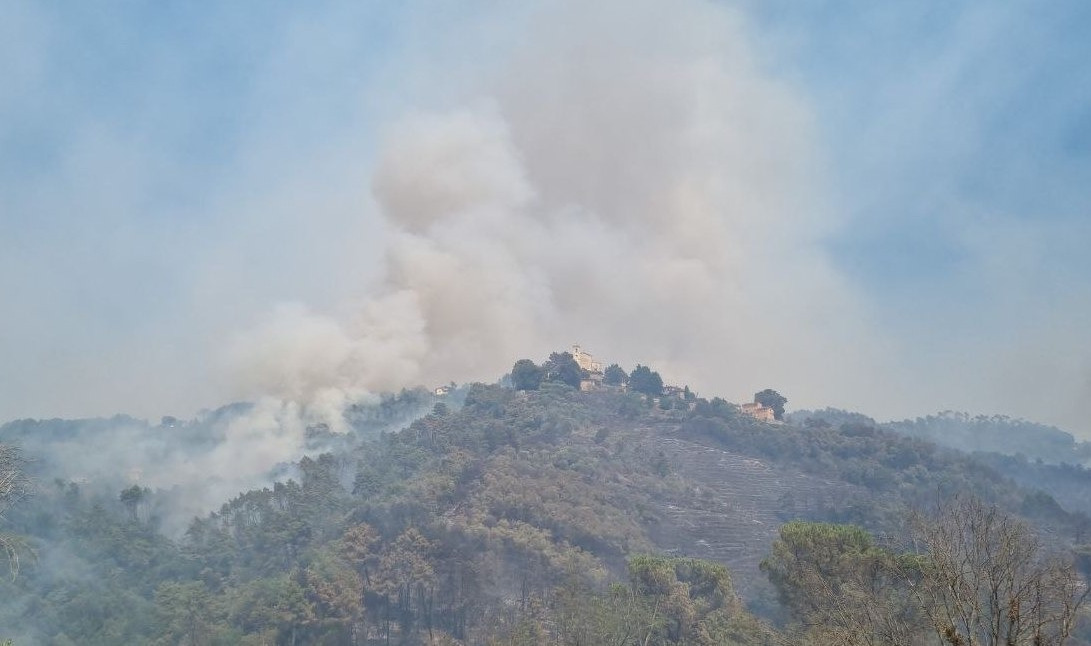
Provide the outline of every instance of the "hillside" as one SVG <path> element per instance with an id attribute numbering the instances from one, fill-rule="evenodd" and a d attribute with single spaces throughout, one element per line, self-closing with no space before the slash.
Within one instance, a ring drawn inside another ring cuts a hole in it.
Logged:
<path id="1" fill-rule="evenodd" d="M 74 454 L 78 437 L 109 438 L 117 425 L 21 422 L 0 428 L 0 441 L 22 440 L 28 452 L 39 453 L 37 498 L 9 515 L 13 531 L 30 537 L 39 555 L 8 588 L 0 625 L 25 644 L 209 643 L 437 643 L 438 635 L 465 643 L 541 643 L 556 632 L 574 595 L 615 618 L 652 598 L 641 578 L 666 567 L 705 623 L 733 636 L 708 643 L 767 643 L 768 628 L 744 607 L 774 620 L 784 615 L 760 566 L 787 520 L 853 523 L 879 536 L 896 535 L 908 508 L 963 490 L 1031 519 L 1054 544 L 1084 541 L 1081 520 L 1040 492 L 1024 489 L 973 457 L 865 424 L 820 427 L 759 423 L 723 400 L 678 396 L 659 399 L 604 389 L 587 393 L 548 381 L 530 392 L 477 383 L 441 397 L 414 390 L 354 409 L 345 435 L 318 426 L 307 430 L 310 457 L 278 466 L 279 481 L 232 496 L 214 513 L 189 520 L 183 532 L 163 534 L 192 489 L 154 490 L 107 479 L 78 482 L 57 472 L 71 463 L 48 459 L 53 443 Z M 168 445 L 199 462 L 242 409 L 227 409 L 192 422 L 177 422 Z M 168 430 L 118 418 L 126 433 L 163 434 Z M 628 579 L 636 597 L 617 597 L 593 595 Z M 699 591 L 710 580 L 717 580 L 712 598 Z M 679 634 L 665 628 L 663 643 L 676 643 Z M 658 554 L 673 560 L 641 561 L 640 554 Z"/>
<path id="2" fill-rule="evenodd" d="M 1016 456 L 1058 464 L 1082 465 L 1091 460 L 1091 443 L 1077 441 L 1072 434 L 1055 427 L 1000 415 L 987 416 L 948 411 L 922 417 L 879 424 L 873 419 L 862 414 L 829 408 L 816 411 L 795 411 L 789 418 L 797 425 L 827 424 L 838 427 L 846 423 L 880 427 L 896 433 L 929 441 L 939 445 L 970 453 L 977 452 Z"/>

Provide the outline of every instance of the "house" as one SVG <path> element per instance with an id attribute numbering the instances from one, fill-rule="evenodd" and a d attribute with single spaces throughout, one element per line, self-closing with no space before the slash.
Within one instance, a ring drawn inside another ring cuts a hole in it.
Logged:
<path id="1" fill-rule="evenodd" d="M 755 402 L 742 404 L 740 408 L 743 413 L 761 421 L 769 423 L 776 422 L 774 409 Z"/>
<path id="2" fill-rule="evenodd" d="M 664 385 L 662 391 L 663 396 L 670 397 L 685 398 L 686 389 L 685 388 L 669 385 Z"/>
<path id="3" fill-rule="evenodd" d="M 449 395 L 453 391 L 453 387 L 449 385 L 441 386 L 434 389 L 434 395 L 438 397 L 443 397 Z"/>

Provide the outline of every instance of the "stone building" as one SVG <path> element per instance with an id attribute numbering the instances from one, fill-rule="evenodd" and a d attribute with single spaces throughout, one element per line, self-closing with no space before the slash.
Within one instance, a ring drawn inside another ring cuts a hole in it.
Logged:
<path id="1" fill-rule="evenodd" d="M 593 373 L 597 372 L 601 374 L 604 370 L 601 362 L 596 361 L 590 353 L 583 350 L 579 344 L 573 345 L 571 354 L 582 370 Z"/>
<path id="2" fill-rule="evenodd" d="M 583 377 L 580 384 L 580 390 L 585 392 L 594 390 L 599 388 L 603 385 L 604 375 L 604 371 L 602 363 L 595 360 L 592 354 L 584 350 L 577 344 L 572 347 L 571 354 L 583 372 Z"/>
<path id="3" fill-rule="evenodd" d="M 740 408 L 743 413 L 761 421 L 771 423 L 776 422 L 774 409 L 755 402 L 742 404 Z"/>

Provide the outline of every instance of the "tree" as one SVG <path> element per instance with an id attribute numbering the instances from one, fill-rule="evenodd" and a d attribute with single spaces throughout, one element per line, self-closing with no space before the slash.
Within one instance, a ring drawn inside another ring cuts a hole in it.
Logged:
<path id="1" fill-rule="evenodd" d="M 0 521 L 2 521 L 4 513 L 13 506 L 27 494 L 28 486 L 28 481 L 22 468 L 22 459 L 17 449 L 9 445 L 0 444 Z M 0 532 L 0 551 L 6 556 L 12 577 L 17 575 L 19 567 L 19 553 L 27 548 L 25 542 L 21 537 L 4 532 Z"/>
<path id="2" fill-rule="evenodd" d="M 612 364 L 604 370 L 604 384 L 611 386 L 620 386 L 629 382 L 629 375 L 617 364 Z"/>
<path id="3" fill-rule="evenodd" d="M 578 389 L 582 380 L 582 370 L 579 365 L 575 360 L 571 353 L 565 352 L 561 353 L 552 353 L 544 366 L 546 374 L 545 380 L 564 383 L 574 388 Z"/>
<path id="4" fill-rule="evenodd" d="M 600 644 L 623 645 L 640 642 L 638 636 L 650 631 L 653 612 L 650 600 L 636 593 L 632 587 L 614 583 L 606 594 L 596 594 L 590 586 L 573 576 L 565 585 L 557 590 L 557 608 L 555 613 L 559 642 L 565 646 L 579 646 L 587 644 Z"/>
<path id="5" fill-rule="evenodd" d="M 774 413 L 775 420 L 783 420 L 784 410 L 784 406 L 788 400 L 782 395 L 776 391 L 771 389 L 766 389 L 754 394 L 754 402 L 773 409 Z"/>
<path id="6" fill-rule="evenodd" d="M 358 524 L 350 527 L 344 532 L 339 544 L 341 556 L 362 576 L 364 581 L 370 584 L 371 575 L 379 561 L 379 555 L 376 548 L 380 541 L 378 533 L 370 526 L 366 524 Z"/>
<path id="7" fill-rule="evenodd" d="M 643 393 L 652 396 L 659 396 L 662 392 L 663 382 L 658 372 L 655 372 L 646 366 L 638 364 L 633 370 L 629 378 L 629 383 L 630 387 L 633 391 Z"/>
<path id="8" fill-rule="evenodd" d="M 231 591 L 231 621 L 247 634 L 270 635 L 274 642 L 278 634 L 285 638 L 280 642 L 296 643 L 298 635 L 316 622 L 315 609 L 307 598 L 307 592 L 291 575 L 284 574 L 279 576 L 259 578 Z"/>
<path id="9" fill-rule="evenodd" d="M 516 390 L 521 390 L 526 391 L 538 389 L 545 375 L 545 370 L 537 365 L 532 361 L 528 359 L 521 359 L 515 363 L 512 369 L 511 374 L 513 384 Z"/>
<path id="10" fill-rule="evenodd" d="M 923 611 L 940 640 L 953 646 L 1061 646 L 1069 639 L 1089 589 L 1070 558 L 1047 552 L 1028 525 L 975 498 L 958 498 L 940 507 L 933 515 L 915 514 L 910 519 L 911 537 L 920 550 L 919 568 L 906 570 L 906 579 L 913 583 L 913 590 Z"/>
<path id="11" fill-rule="evenodd" d="M 719 563 L 698 559 L 637 555 L 629 561 L 630 586 L 633 593 L 645 602 L 638 606 L 643 612 L 632 614 L 628 619 L 629 626 L 638 630 L 635 640 L 628 636 L 611 643 L 668 644 L 692 644 L 702 646 L 729 644 L 740 646 L 775 643 L 775 635 L 746 613 L 736 594 L 726 567 Z"/>
<path id="12" fill-rule="evenodd" d="M 294 577 L 314 611 L 316 622 L 320 623 L 325 630 L 333 629 L 343 635 L 351 634 L 363 617 L 363 594 L 364 580 L 354 568 L 334 550 L 319 550 L 309 565 L 304 569 L 297 571 Z"/>
<path id="13" fill-rule="evenodd" d="M 415 528 L 410 527 L 382 552 L 374 582 L 374 590 L 385 597 L 385 607 L 388 621 L 392 610 L 396 611 L 396 618 L 404 634 L 410 629 L 418 615 L 423 618 L 428 628 L 432 627 L 431 607 L 436 576 L 432 558 L 435 546 Z M 389 635 L 389 626 L 385 629 Z"/>
<path id="14" fill-rule="evenodd" d="M 151 494 L 150 490 L 143 488 L 138 485 L 134 485 L 120 492 L 119 499 L 128 512 L 131 521 L 136 522 L 139 520 L 139 510 L 146 497 Z"/>
<path id="15" fill-rule="evenodd" d="M 848 646 L 911 646 L 918 643 L 923 629 L 907 585 L 900 575 L 899 556 L 874 544 L 871 537 L 864 529 L 855 526 L 793 521 L 782 526 L 770 554 L 760 565 L 775 588 L 782 604 L 800 624 L 806 643 L 841 644 Z"/>
<path id="16" fill-rule="evenodd" d="M 215 633 L 224 627 L 223 621 L 227 614 L 220 601 L 210 593 L 202 582 L 181 582 L 167 581 L 157 587 L 155 593 L 156 612 L 161 633 L 170 639 L 172 643 L 182 643 L 194 646 L 206 646 L 216 642 Z"/>

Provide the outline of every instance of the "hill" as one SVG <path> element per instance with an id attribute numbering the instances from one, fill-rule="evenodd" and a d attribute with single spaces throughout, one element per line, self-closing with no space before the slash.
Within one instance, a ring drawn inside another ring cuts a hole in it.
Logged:
<path id="1" fill-rule="evenodd" d="M 317 425 L 306 430 L 302 447 L 310 456 L 278 464 L 275 483 L 246 490 L 172 534 L 166 521 L 196 488 L 156 490 L 107 478 L 77 482 L 59 472 L 72 464 L 48 458 L 54 444 L 73 454 L 79 441 L 119 437 L 111 433 L 167 435 L 166 445 L 198 462 L 230 435 L 227 429 L 250 409 L 244 406 L 156 427 L 126 418 L 90 423 L 24 421 L 0 428 L 0 442 L 19 438 L 38 466 L 37 498 L 8 516 L 15 532 L 31 537 L 39 557 L 8 589 L 0 625 L 25 644 L 207 643 L 362 644 L 375 643 L 564 643 L 564 630 L 602 630 L 620 617 L 654 616 L 668 599 L 682 609 L 676 623 L 656 624 L 662 643 L 681 643 L 701 629 L 720 636 L 707 643 L 767 644 L 773 629 L 761 620 L 784 621 L 786 609 L 759 567 L 787 521 L 850 523 L 880 537 L 900 534 L 907 510 L 962 491 L 1029 519 L 1052 544 L 1067 545 L 1084 541 L 1082 519 L 1040 491 L 1020 487 L 996 464 L 856 420 L 839 425 L 766 424 L 747 416 L 727 401 L 682 395 L 658 398 L 606 389 L 585 392 L 548 380 L 535 390 L 517 391 L 498 385 L 473 384 L 441 398 L 417 389 L 353 408 L 344 434 Z"/>
<path id="2" fill-rule="evenodd" d="M 825 423 L 837 427 L 847 423 L 875 426 L 901 434 L 926 440 L 939 445 L 970 453 L 979 452 L 1025 457 L 1050 463 L 1082 465 L 1091 459 L 1091 443 L 1077 441 L 1072 434 L 1055 427 L 1000 415 L 989 416 L 947 411 L 927 416 L 879 424 L 873 419 L 862 414 L 828 408 L 820 411 L 796 411 L 790 417 L 794 423 L 801 425 Z"/>

